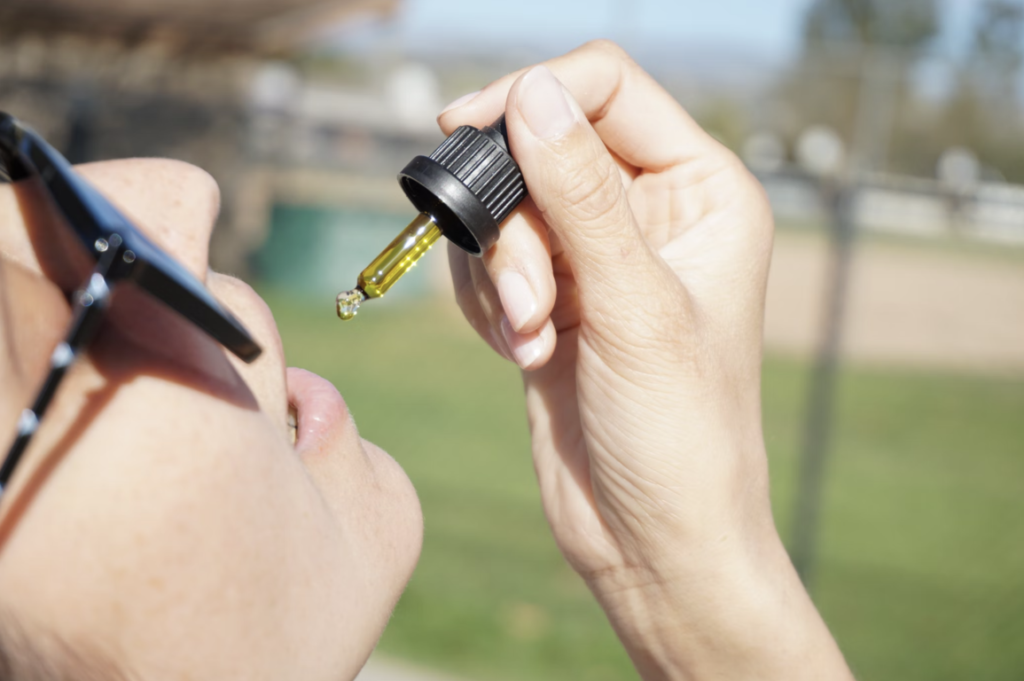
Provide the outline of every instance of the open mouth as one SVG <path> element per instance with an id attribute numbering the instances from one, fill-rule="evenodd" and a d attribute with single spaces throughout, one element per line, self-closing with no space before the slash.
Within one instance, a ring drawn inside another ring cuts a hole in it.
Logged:
<path id="1" fill-rule="evenodd" d="M 292 404 L 288 405 L 287 423 L 289 440 L 292 445 L 295 447 L 297 440 L 298 417 L 296 407 Z"/>
<path id="2" fill-rule="evenodd" d="M 350 422 L 347 406 L 337 389 L 327 380 L 307 370 L 295 368 L 287 368 L 288 400 L 289 404 L 288 425 L 293 443 L 297 450 L 306 450 L 334 440 L 339 437 Z"/>

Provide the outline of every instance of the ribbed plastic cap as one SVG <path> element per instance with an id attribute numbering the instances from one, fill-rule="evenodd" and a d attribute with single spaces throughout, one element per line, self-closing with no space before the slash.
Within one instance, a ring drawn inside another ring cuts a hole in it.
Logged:
<path id="1" fill-rule="evenodd" d="M 504 115 L 493 124 L 481 130 L 468 126 L 460 127 L 429 156 L 416 156 L 399 174 L 400 185 L 417 209 L 432 215 L 445 236 L 472 255 L 480 256 L 498 240 L 500 234 L 499 225 L 527 194 L 521 171 L 509 153 L 505 120 Z"/>

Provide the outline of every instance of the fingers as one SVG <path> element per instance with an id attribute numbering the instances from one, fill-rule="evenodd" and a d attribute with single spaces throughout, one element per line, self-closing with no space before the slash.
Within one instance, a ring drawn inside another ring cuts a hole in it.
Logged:
<path id="1" fill-rule="evenodd" d="M 529 332 L 519 332 L 515 331 L 504 308 L 501 297 L 482 261 L 476 258 L 469 258 L 469 268 L 476 299 L 488 321 L 492 334 L 503 341 L 506 351 L 505 356 L 515 362 L 524 370 L 532 370 L 538 368 L 547 362 L 554 350 L 556 338 L 553 327 L 549 319 L 545 316 L 540 328 Z"/>
<path id="2" fill-rule="evenodd" d="M 549 227 L 560 239 L 579 285 L 580 302 L 583 312 L 614 319 L 624 319 L 623 308 L 643 310 L 648 302 L 678 287 L 679 282 L 650 247 L 636 223 L 618 167 L 602 141 L 568 92 L 545 66 L 539 66 L 524 74 L 510 91 L 506 117 L 513 152 L 523 171 L 530 194 Z"/>
<path id="3" fill-rule="evenodd" d="M 499 295 L 480 259 L 470 258 L 468 262 L 469 271 L 475 298 L 480 307 L 489 326 L 500 333 L 500 326 L 504 313 Z"/>
<path id="4" fill-rule="evenodd" d="M 481 259 L 471 257 L 453 244 L 449 244 L 449 258 L 457 300 L 466 318 L 477 332 L 494 350 L 507 359 L 516 363 L 524 370 L 533 370 L 542 366 L 549 360 L 555 349 L 557 335 L 551 319 L 545 316 L 538 329 L 522 333 L 515 331 L 504 309 L 500 295 Z M 554 291 L 553 280 L 549 287 Z"/>
<path id="5" fill-rule="evenodd" d="M 553 355 L 557 335 L 550 317 L 557 297 L 547 226 L 531 200 L 525 199 L 503 223 L 500 241 L 480 258 L 472 258 L 450 243 L 450 261 L 459 304 L 478 333 L 502 355 L 527 370 L 539 368 Z"/>
<path id="6" fill-rule="evenodd" d="M 479 301 L 470 268 L 471 256 L 449 241 L 448 248 L 449 265 L 451 272 L 456 300 L 466 319 L 478 334 L 500 355 L 513 362 L 511 353 L 504 341 L 492 326 Z"/>
<path id="7" fill-rule="evenodd" d="M 594 41 L 545 64 L 576 98 L 582 111 L 595 127 L 606 146 L 626 162 L 638 168 L 657 170 L 694 160 L 728 156 L 727 150 L 700 128 L 678 103 L 620 48 L 607 41 Z M 461 125 L 483 126 L 492 123 L 505 109 L 507 96 L 513 85 L 528 69 L 524 69 L 495 81 L 469 100 L 443 111 L 438 121 L 446 135 Z"/>
<path id="8" fill-rule="evenodd" d="M 483 256 L 483 263 L 491 280 L 495 283 L 501 303 L 512 329 L 520 333 L 529 333 L 541 329 L 550 317 L 555 298 L 555 283 L 551 265 L 551 255 L 546 225 L 531 201 L 527 199 L 503 226 L 500 241 Z"/>
<path id="9" fill-rule="evenodd" d="M 600 326 L 627 331 L 619 335 L 668 339 L 688 317 L 689 297 L 679 278 L 655 250 L 690 222 L 678 218 L 702 207 L 668 205 L 669 215 L 652 215 L 642 200 L 637 207 L 648 225 L 653 221 L 667 227 L 651 241 L 641 233 L 626 193 L 641 171 L 666 184 L 711 175 L 735 158 L 695 124 L 682 108 L 620 49 L 607 42 L 595 42 L 547 63 L 551 70 L 538 68 L 509 75 L 478 93 L 455 102 L 438 119 L 446 134 L 463 124 L 484 126 L 505 111 L 512 153 L 523 170 L 530 194 L 547 225 L 565 246 L 560 276 L 553 275 L 552 258 L 539 255 L 545 231 L 534 228 L 532 236 L 518 218 L 531 216 L 525 211 L 506 222 L 500 242 L 486 255 L 484 264 L 508 319 L 503 336 L 512 350 L 519 340 L 507 332 L 528 333 L 545 328 L 555 313 L 553 329 L 572 328 L 583 317 L 617 319 L 617 324 Z M 494 325 L 493 295 L 486 295 L 474 311 Z M 580 295 L 562 295 L 561 284 L 570 282 Z M 648 178 L 644 188 L 649 194 L 656 183 Z M 551 71 L 565 82 L 562 88 Z"/>

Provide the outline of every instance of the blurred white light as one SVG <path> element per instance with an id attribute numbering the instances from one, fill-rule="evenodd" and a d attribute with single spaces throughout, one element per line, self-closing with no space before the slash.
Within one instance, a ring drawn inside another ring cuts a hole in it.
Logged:
<path id="1" fill-rule="evenodd" d="M 801 134 L 797 143 L 796 154 L 800 166 L 812 174 L 825 176 L 838 174 L 842 169 L 845 162 L 845 150 L 843 142 L 836 131 L 826 125 L 811 126 Z"/>
<path id="2" fill-rule="evenodd" d="M 961 147 L 952 147 L 943 152 L 937 166 L 937 175 L 940 180 L 954 190 L 963 192 L 968 191 L 976 186 L 981 176 L 981 165 L 977 157 L 971 150 Z"/>
<path id="3" fill-rule="evenodd" d="M 294 68 L 282 62 L 267 62 L 256 73 L 250 85 L 250 101 L 253 106 L 260 109 L 282 111 L 288 109 L 298 96 L 302 85 L 301 78 Z"/>
<path id="4" fill-rule="evenodd" d="M 785 146 L 781 139 L 775 134 L 768 132 L 757 132 L 750 136 L 743 145 L 742 154 L 744 160 L 751 169 L 758 172 L 776 172 L 782 168 L 786 159 Z"/>
<path id="5" fill-rule="evenodd" d="M 386 98 L 399 124 L 408 130 L 424 132 L 436 129 L 436 117 L 444 106 L 441 100 L 438 78 L 428 66 L 418 63 L 408 63 L 395 70 L 390 76 L 386 85 Z"/>

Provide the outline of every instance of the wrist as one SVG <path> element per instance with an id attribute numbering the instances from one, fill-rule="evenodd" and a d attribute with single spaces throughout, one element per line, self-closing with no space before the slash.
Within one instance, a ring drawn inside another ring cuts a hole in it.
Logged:
<path id="1" fill-rule="evenodd" d="M 710 558 L 687 556 L 670 566 L 666 560 L 656 567 L 634 567 L 610 570 L 588 576 L 587 582 L 601 604 L 644 680 L 743 678 L 780 679 L 852 679 L 836 645 L 799 580 L 776 533 L 773 542 L 727 550 L 716 548 L 705 552 Z"/>

